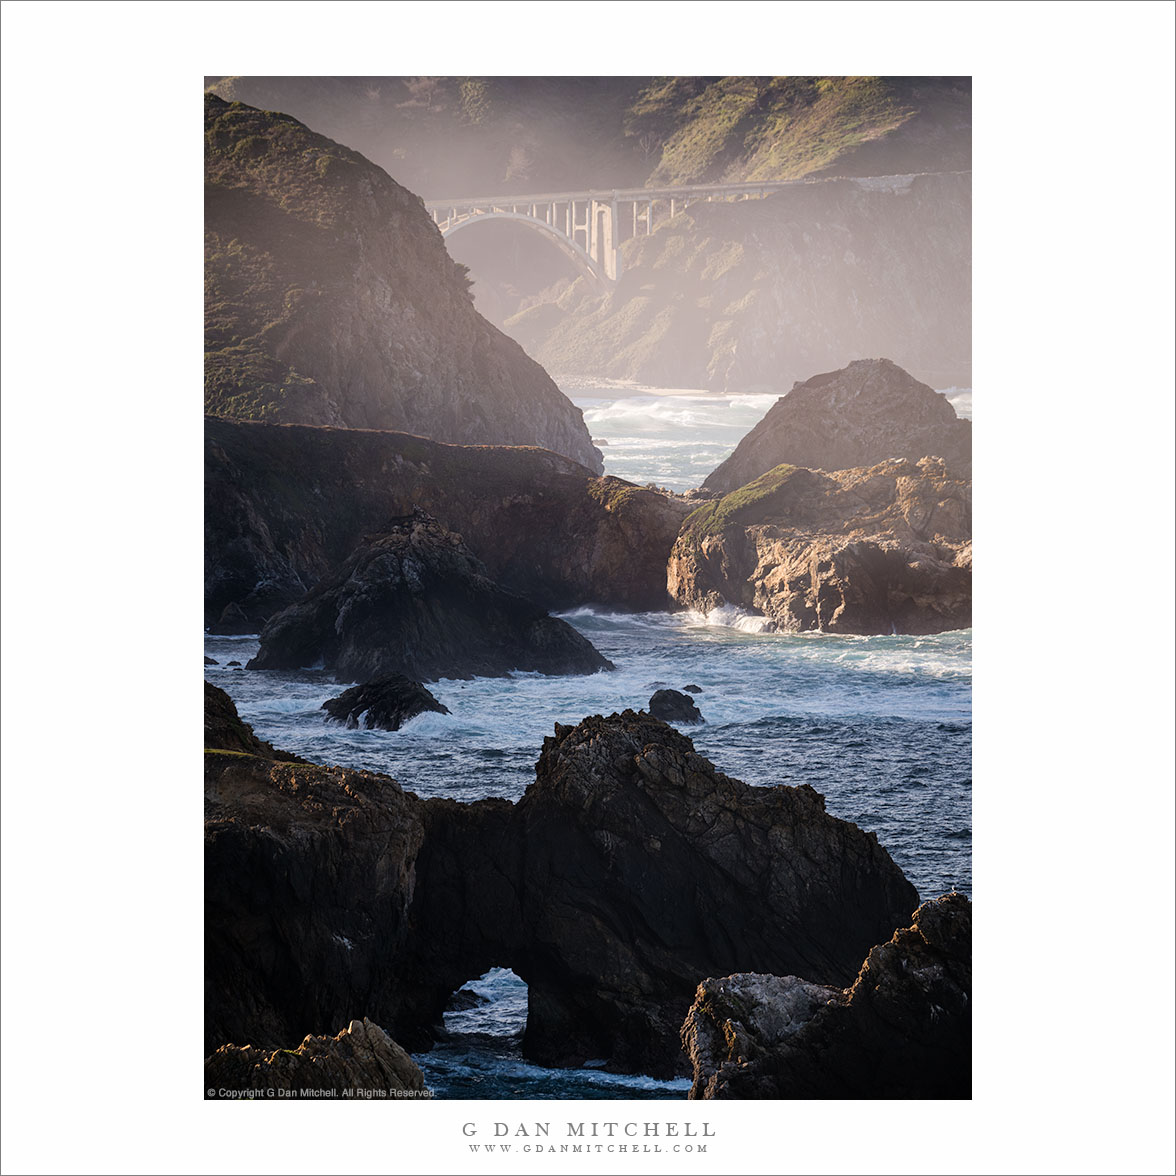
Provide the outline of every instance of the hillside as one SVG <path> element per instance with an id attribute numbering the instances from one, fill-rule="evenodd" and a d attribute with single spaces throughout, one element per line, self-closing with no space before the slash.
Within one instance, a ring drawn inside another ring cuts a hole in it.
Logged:
<path id="1" fill-rule="evenodd" d="M 716 79 L 674 78 L 657 80 L 643 91 L 627 115 L 626 132 L 658 146 L 658 162 L 647 182 L 653 185 L 678 185 L 704 182 L 793 179 L 817 174 L 864 175 L 970 169 L 970 79 L 853 77 L 728 77 Z"/>
<path id="2" fill-rule="evenodd" d="M 796 186 L 760 201 L 697 204 L 623 246 L 623 278 L 603 297 L 580 279 L 507 319 L 503 326 L 553 374 L 590 374 L 659 386 L 706 387 L 716 391 L 789 390 L 795 381 L 839 367 L 863 355 L 887 355 L 917 378 L 938 388 L 971 384 L 971 215 L 970 174 L 922 175 L 896 182 L 833 179 Z"/>
<path id="3" fill-rule="evenodd" d="M 360 155 L 309 130 L 289 115 L 267 112 L 205 96 L 206 412 L 240 419 L 400 430 L 444 441 L 544 446 L 600 472 L 600 461 L 578 411 L 520 347 L 485 321 L 472 306 L 464 269 L 453 261 L 418 198 Z"/>
<path id="4" fill-rule="evenodd" d="M 690 183 L 703 181 L 795 178 L 812 174 L 863 175 L 970 169 L 971 84 L 969 78 L 795 77 L 231 77 L 205 79 L 220 97 L 290 113 L 318 131 L 362 152 L 414 191 L 429 197 Z"/>

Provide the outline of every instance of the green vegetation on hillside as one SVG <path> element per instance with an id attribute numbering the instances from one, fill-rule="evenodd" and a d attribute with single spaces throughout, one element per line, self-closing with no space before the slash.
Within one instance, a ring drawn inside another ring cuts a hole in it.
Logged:
<path id="1" fill-rule="evenodd" d="M 676 185 L 705 181 L 791 179 L 821 171 L 864 142 L 877 140 L 902 126 L 917 113 L 922 103 L 907 80 L 876 77 L 724 77 L 693 85 L 702 79 L 660 78 L 635 101 L 625 126 L 628 135 L 661 142 L 660 161 L 648 180 L 652 184 Z"/>
<path id="2" fill-rule="evenodd" d="M 797 482 L 798 477 L 806 481 L 809 472 L 787 464 L 780 464 L 753 481 L 718 500 L 706 503 L 687 517 L 682 528 L 682 534 L 698 539 L 720 534 L 726 527 L 733 525 L 748 526 L 765 521 L 769 516 L 781 514 L 784 501 L 791 491 L 799 489 Z"/>
<path id="3" fill-rule="evenodd" d="M 319 131 L 359 150 L 412 190 L 429 197 L 744 180 L 788 179 L 833 170 L 849 175 L 970 168 L 970 80 L 955 78 L 814 77 L 451 77 L 219 78 L 209 89 L 223 98 L 289 112 Z"/>

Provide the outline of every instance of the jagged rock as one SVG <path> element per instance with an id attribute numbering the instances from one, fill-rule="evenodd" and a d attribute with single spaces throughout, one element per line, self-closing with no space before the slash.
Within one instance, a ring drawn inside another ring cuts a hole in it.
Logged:
<path id="1" fill-rule="evenodd" d="M 703 692 L 701 687 L 695 684 L 688 684 L 683 687 L 683 690 L 688 693 L 697 694 Z"/>
<path id="2" fill-rule="evenodd" d="M 703 981 L 681 1032 L 695 1074 L 690 1098 L 911 1099 L 967 1099 L 971 1097 L 971 902 L 955 892 L 919 906 L 911 925 L 870 951 L 854 984 L 846 990 L 816 985 L 794 976 L 741 974 Z"/>
<path id="3" fill-rule="evenodd" d="M 256 633 L 275 612 L 297 601 L 336 569 L 368 533 L 420 506 L 463 537 L 497 583 L 553 611 L 594 603 L 642 611 L 666 608 L 665 564 L 690 504 L 675 496 L 635 486 L 613 477 L 598 478 L 571 460 L 540 449 L 448 445 L 401 433 L 256 424 L 205 418 L 205 622 L 214 633 Z"/>
<path id="4" fill-rule="evenodd" d="M 535 778 L 515 810 L 526 847 L 521 892 L 524 946 L 515 969 L 530 985 L 530 1014 L 524 1045 L 527 1056 L 551 1065 L 607 1056 L 619 1068 L 666 1075 L 682 1066 L 677 1034 L 699 977 L 743 970 L 802 973 L 817 982 L 845 984 L 854 976 L 868 944 L 888 935 L 917 901 L 917 894 L 873 835 L 825 813 L 823 797 L 808 787 L 754 788 L 724 775 L 695 751 L 690 739 L 658 720 L 629 711 L 608 717 L 592 716 L 545 739 Z M 734 969 L 712 967 L 720 958 L 747 961 Z M 793 962 L 765 967 L 767 959 Z"/>
<path id="5" fill-rule="evenodd" d="M 364 728 L 395 731 L 415 716 L 427 712 L 450 714 L 449 709 L 438 701 L 429 690 L 420 683 L 401 675 L 396 675 L 354 687 L 323 703 L 322 707 L 332 719 L 344 723 L 350 728 L 357 728 L 362 717 Z"/>
<path id="6" fill-rule="evenodd" d="M 423 1076 L 413 1059 L 378 1025 L 367 1019 L 355 1020 L 333 1037 L 307 1035 L 296 1050 L 282 1049 L 266 1050 L 251 1046 L 223 1045 L 205 1060 L 206 1097 L 216 1099 L 241 1097 L 245 1092 L 290 1091 L 315 1091 L 314 1097 L 323 1097 L 322 1092 L 329 1091 L 337 1098 L 379 1098 L 398 1091 L 425 1091 Z"/>
<path id="7" fill-rule="evenodd" d="M 391 521 L 384 532 L 368 538 L 334 575 L 325 580 L 302 601 L 271 618 L 261 633 L 259 653 L 248 663 L 251 669 L 295 669 L 320 662 L 341 680 L 372 679 L 399 674 L 427 682 L 444 677 L 503 676 L 512 670 L 581 675 L 615 667 L 570 625 L 493 583 L 460 538 L 418 509 L 411 516 Z"/>
<path id="8" fill-rule="evenodd" d="M 951 476 L 939 458 L 925 458 L 916 463 L 905 460 L 881 463 L 873 468 L 825 472 L 782 465 L 718 501 L 699 508 L 685 522 L 667 566 L 668 590 L 680 606 L 705 612 L 728 603 L 768 617 L 779 630 L 864 634 L 933 633 L 971 625 L 971 485 Z"/>
<path id="9" fill-rule="evenodd" d="M 206 656 L 204 658 L 204 665 L 206 666 L 219 664 L 216 660 Z"/>
<path id="10" fill-rule="evenodd" d="M 361 155 L 315 133 L 289 116 L 205 96 L 205 411 L 241 419 L 400 430 L 453 442 L 542 446 L 567 455 L 598 473 L 604 468 L 579 411 L 522 348 L 483 319 L 472 304 L 464 268 L 454 263 L 421 201 Z"/>
<path id="11" fill-rule="evenodd" d="M 426 1048 L 454 992 L 495 965 L 513 968 L 529 985 L 530 1004 L 522 1051 L 533 1060 L 555 1065 L 605 1057 L 615 1069 L 666 1075 L 685 1069 L 677 1035 L 700 977 L 744 970 L 802 974 L 819 983 L 848 985 L 866 951 L 902 922 L 918 896 L 873 835 L 825 813 L 822 798 L 810 788 L 751 788 L 722 774 L 694 751 L 689 739 L 654 718 L 630 712 L 559 728 L 544 744 L 535 779 L 518 805 L 497 798 L 464 805 L 447 799 L 420 800 L 383 775 L 231 755 L 206 755 L 206 1051 L 230 1040 L 273 1049 L 305 1032 L 324 1033 L 363 1010 L 410 1050 Z"/>
<path id="12" fill-rule="evenodd" d="M 895 457 L 915 462 L 926 456 L 942 457 L 955 478 L 971 478 L 971 422 L 959 419 L 947 399 L 887 359 L 861 359 L 835 372 L 822 373 L 794 386 L 740 442 L 734 452 L 704 481 L 704 487 L 727 495 L 782 464 L 825 470 L 839 470 L 870 466 Z"/>
<path id="13" fill-rule="evenodd" d="M 667 722 L 702 723 L 704 719 L 693 700 L 687 694 L 669 689 L 659 689 L 651 696 L 648 706 L 649 713 L 655 717 Z"/>
<path id="14" fill-rule="evenodd" d="M 234 702 L 226 692 L 205 681 L 204 686 L 204 747 L 209 750 L 227 751 L 266 758 L 299 763 L 305 762 L 298 757 L 275 749 L 271 744 L 258 738 L 249 724 L 239 718 Z"/>

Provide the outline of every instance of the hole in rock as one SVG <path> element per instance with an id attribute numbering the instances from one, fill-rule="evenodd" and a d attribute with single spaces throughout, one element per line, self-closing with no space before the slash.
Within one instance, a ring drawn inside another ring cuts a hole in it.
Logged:
<path id="1" fill-rule="evenodd" d="M 690 1086 L 688 1078 L 662 1082 L 639 1075 L 612 1074 L 603 1070 L 604 1059 L 595 1059 L 575 1070 L 543 1068 L 522 1057 L 521 1044 L 528 1011 L 528 986 L 512 969 L 496 966 L 481 977 L 467 983 L 453 995 L 443 1017 L 444 1035 L 431 1050 L 415 1055 L 428 1087 L 440 1098 L 553 1099 L 639 1099 L 684 1098 Z"/>
<path id="2" fill-rule="evenodd" d="M 526 1023 L 528 1008 L 528 989 L 526 983 L 510 968 L 494 967 L 476 980 L 470 981 L 453 994 L 443 1018 L 444 1027 L 450 1039 L 486 1037 L 501 1039 L 521 1039 Z"/>

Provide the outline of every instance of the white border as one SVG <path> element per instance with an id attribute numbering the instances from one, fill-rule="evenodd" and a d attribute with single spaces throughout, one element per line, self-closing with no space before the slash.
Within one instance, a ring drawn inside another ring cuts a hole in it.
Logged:
<path id="1" fill-rule="evenodd" d="M 4 1172 L 423 1172 L 519 1170 L 465 1159 L 460 1122 L 565 1117 L 575 1104 L 375 1104 L 366 1110 L 205 1105 L 200 1098 L 201 925 L 196 661 L 200 571 L 200 77 L 217 69 L 257 74 L 804 73 L 974 74 L 976 107 L 977 663 L 976 719 L 977 1085 L 970 1105 L 585 1103 L 585 1116 L 707 1118 L 721 1133 L 707 1160 L 605 1157 L 575 1166 L 534 1159 L 522 1170 L 641 1172 L 1164 1172 L 1172 1167 L 1172 224 L 1172 6 L 1166 3 L 284 3 L 8 3 L 3 4 L 4 774 Z"/>

